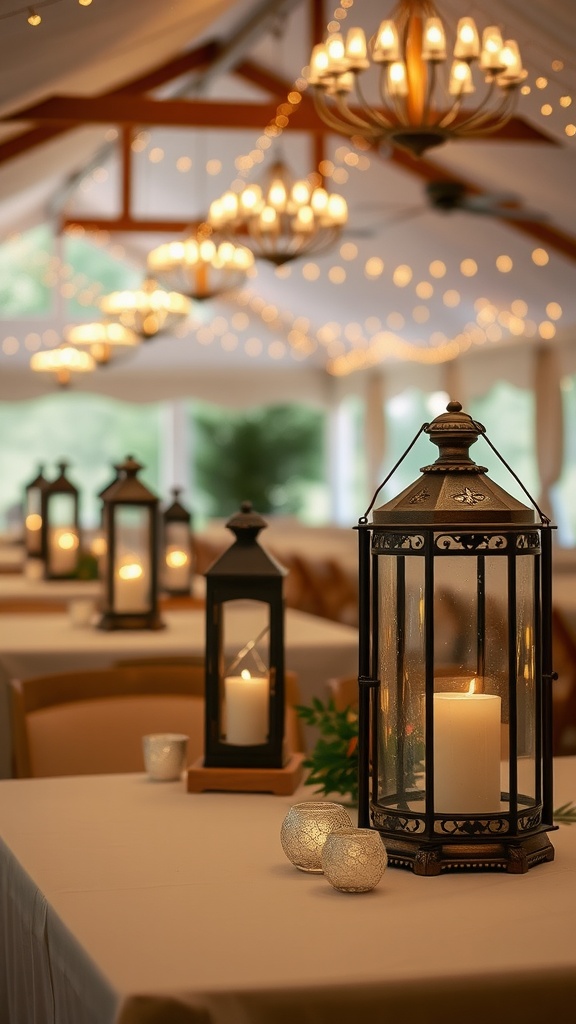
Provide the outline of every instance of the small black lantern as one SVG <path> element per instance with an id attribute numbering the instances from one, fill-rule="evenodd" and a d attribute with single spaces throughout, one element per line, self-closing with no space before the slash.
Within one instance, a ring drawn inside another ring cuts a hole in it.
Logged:
<path id="1" fill-rule="evenodd" d="M 193 561 L 191 527 L 191 514 L 178 499 L 182 488 L 174 487 L 171 492 L 174 500 L 163 512 L 163 524 L 161 582 L 163 590 L 172 595 L 189 595 L 191 591 L 193 572 Z"/>
<path id="2" fill-rule="evenodd" d="M 26 558 L 40 560 L 42 556 L 42 491 L 49 484 L 44 475 L 44 466 L 40 465 L 36 476 L 25 486 L 24 499 L 24 539 Z"/>
<path id="3" fill-rule="evenodd" d="M 555 856 L 546 832 L 552 829 L 551 656 L 551 524 L 533 502 L 534 509 L 521 503 L 487 477 L 485 468 L 472 462 L 468 449 L 486 429 L 451 401 L 446 412 L 421 428 L 441 450 L 436 462 L 423 468 L 420 479 L 368 516 L 375 500 L 359 522 L 360 596 L 359 826 L 379 829 L 392 865 L 410 868 L 417 874 L 436 875 L 445 869 L 496 869 L 519 873 Z"/>
<path id="4" fill-rule="evenodd" d="M 163 628 L 158 609 L 157 549 L 158 539 L 158 499 L 136 476 L 143 467 L 130 456 L 118 467 L 118 479 L 107 488 L 103 500 L 103 518 L 106 555 L 104 589 L 104 608 L 99 627 L 106 630 L 127 629 L 156 629 Z"/>
<path id="5" fill-rule="evenodd" d="M 66 475 L 67 463 L 63 461 L 58 464 L 59 473 L 56 478 L 41 489 L 41 556 L 44 563 L 44 574 L 46 579 L 66 579 L 76 575 L 81 552 L 81 543 L 79 519 L 79 492 Z"/>
<path id="6" fill-rule="evenodd" d="M 240 511 L 226 523 L 236 540 L 206 572 L 206 706 L 204 768 L 282 769 L 284 763 L 284 625 L 283 578 L 286 572 L 258 543 L 258 534 L 267 525 L 262 517 L 253 510 L 250 502 L 243 502 Z M 229 618 L 235 612 L 246 620 L 246 635 L 240 638 Z"/>

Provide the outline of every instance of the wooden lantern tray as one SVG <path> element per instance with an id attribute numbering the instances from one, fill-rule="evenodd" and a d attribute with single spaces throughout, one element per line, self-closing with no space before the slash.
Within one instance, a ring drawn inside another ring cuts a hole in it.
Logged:
<path id="1" fill-rule="evenodd" d="M 202 757 L 187 769 L 187 792 L 196 793 L 209 791 L 270 793 L 281 796 L 293 794 L 302 781 L 304 753 L 295 753 L 290 755 L 285 765 L 279 769 L 255 768 L 229 768 L 223 767 L 205 768 Z"/>

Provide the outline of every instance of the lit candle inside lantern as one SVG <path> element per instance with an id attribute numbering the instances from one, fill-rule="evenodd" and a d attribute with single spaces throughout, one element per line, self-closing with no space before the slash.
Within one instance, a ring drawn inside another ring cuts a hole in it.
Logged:
<path id="1" fill-rule="evenodd" d="M 501 698 L 496 695 L 474 692 L 475 680 L 471 680 L 469 693 L 443 692 L 434 694 L 434 787 L 436 812 L 448 814 L 476 814 L 500 811 L 500 780 Z"/>
<path id="2" fill-rule="evenodd" d="M 48 559 L 49 569 L 52 575 L 70 575 L 76 570 L 77 562 L 77 553 L 79 545 L 79 538 L 77 532 L 71 527 L 52 527 L 49 532 L 48 547 L 49 545 Z"/>
<path id="3" fill-rule="evenodd" d="M 189 588 L 189 556 L 186 551 L 176 545 L 172 545 L 166 551 L 163 583 L 169 590 L 183 590 Z"/>
<path id="4" fill-rule="evenodd" d="M 118 613 L 139 613 L 148 611 L 150 607 L 150 601 L 148 580 L 141 563 L 136 557 L 126 558 L 118 568 L 115 578 L 114 597 L 114 611 Z"/>
<path id="5" fill-rule="evenodd" d="M 25 524 L 27 543 L 27 549 L 30 554 L 39 554 L 41 549 L 41 536 L 42 518 L 40 514 L 36 513 L 29 513 L 26 517 Z"/>
<path id="6" fill-rule="evenodd" d="M 252 676 L 248 670 L 244 669 L 239 676 L 225 676 L 226 732 L 226 742 L 237 745 L 249 745 L 266 743 L 268 737 L 269 701 L 269 681 L 267 676 Z"/>

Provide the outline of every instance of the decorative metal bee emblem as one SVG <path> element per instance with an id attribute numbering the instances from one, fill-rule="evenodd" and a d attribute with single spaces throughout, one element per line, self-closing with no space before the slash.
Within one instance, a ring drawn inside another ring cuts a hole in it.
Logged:
<path id="1" fill-rule="evenodd" d="M 420 503 L 431 497 L 429 492 L 425 487 L 412 496 L 409 500 L 409 504 L 415 504 Z"/>
<path id="2" fill-rule="evenodd" d="M 454 500 L 462 504 L 470 505 L 474 505 L 485 500 L 486 496 L 484 493 L 474 492 L 468 487 L 464 487 L 462 492 L 453 495 Z"/>

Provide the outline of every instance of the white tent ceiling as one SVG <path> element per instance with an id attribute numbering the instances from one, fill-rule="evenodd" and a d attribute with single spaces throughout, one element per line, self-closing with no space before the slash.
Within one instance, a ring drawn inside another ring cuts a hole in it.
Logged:
<path id="1" fill-rule="evenodd" d="M 480 25 L 496 23 L 520 43 L 531 91 L 518 99 L 517 118 L 524 135 L 532 127 L 532 138 L 446 143 L 415 163 L 392 152 L 370 153 L 363 169 L 348 166 L 346 141 L 337 135 L 307 131 L 309 117 L 295 113 L 280 140 L 246 178 L 255 181 L 279 151 L 299 177 L 314 169 L 321 136 L 324 156 L 345 180 L 327 185 L 347 198 L 350 214 L 345 240 L 356 245 L 356 254 L 338 248 L 317 259 L 317 279 L 308 279 L 307 259 L 290 264 L 283 275 L 260 261 L 243 294 L 214 300 L 198 308 L 183 337 L 161 339 L 141 347 L 134 356 L 78 381 L 75 388 L 148 399 L 188 393 L 216 397 L 227 380 L 229 392 L 272 397 L 297 394 L 322 399 L 334 384 L 333 357 L 360 351 L 364 368 L 380 368 L 402 380 L 441 380 L 445 367 L 464 366 L 475 381 L 483 377 L 478 368 L 501 358 L 511 375 L 522 373 L 520 358 L 545 342 L 560 346 L 567 369 L 573 367 L 572 341 L 576 339 L 576 205 L 574 198 L 576 139 L 565 128 L 576 121 L 576 104 L 562 105 L 576 96 L 576 5 L 569 0 L 471 0 L 464 13 L 462 0 L 437 0 L 447 22 L 471 12 Z M 37 5 L 43 23 L 35 29 L 26 24 L 27 9 L 12 0 L 0 0 L 0 19 L 5 45 L 0 77 L 0 225 L 3 238 L 46 220 L 117 217 L 121 196 L 120 160 L 111 136 L 115 122 L 74 125 L 46 118 L 40 107 L 27 121 L 21 111 L 55 97 L 101 97 L 117 89 L 115 108 L 122 114 L 122 96 L 147 93 L 148 98 L 190 97 L 191 125 L 195 125 L 195 101 L 221 101 L 232 111 L 228 128 L 148 125 L 145 149 L 133 154 L 131 212 L 134 219 L 201 221 L 211 200 L 227 189 L 237 174 L 235 158 L 252 151 L 265 125 L 243 126 L 254 104 L 273 109 L 286 95 L 263 88 L 279 80 L 291 86 L 307 63 L 312 43 L 313 0 L 174 0 L 169 5 L 152 0 L 95 0 L 87 8 L 71 0 L 45 0 Z M 50 392 L 54 384 L 28 370 L 27 334 L 62 328 L 63 315 L 56 300 L 50 317 L 0 321 L 0 398 L 23 397 Z M 543 215 L 525 223 L 464 212 L 441 213 L 426 206 L 425 180 L 455 177 L 482 191 L 513 194 L 520 204 Z M 147 251 L 175 234 L 126 232 L 111 234 L 108 245 L 122 246 L 127 259 L 144 270 Z M 209 44 L 210 62 L 158 85 L 147 73 Z M 355 0 L 346 20 L 373 31 L 392 6 L 387 0 Z M 304 353 L 291 343 L 289 332 L 295 318 L 307 319 L 309 344 Z M 500 317 L 484 337 L 477 327 L 482 300 L 488 300 Z M 278 310 L 277 321 L 267 327 L 249 299 L 254 298 Z M 522 334 L 510 330 L 509 311 L 524 310 Z M 384 262 L 382 274 L 367 278 L 365 264 L 375 257 Z M 398 266 L 410 267 L 409 283 L 394 283 Z M 550 258 L 544 267 L 533 262 L 534 249 L 544 249 Z M 479 269 L 472 277 L 462 273 L 463 260 L 473 260 Z M 429 269 L 434 260 L 443 262 L 447 272 L 439 279 Z M 423 300 L 416 291 L 421 282 L 432 284 L 433 294 Z M 343 378 L 339 386 L 357 386 L 362 370 Z M 176 166 L 179 157 L 189 156 L 191 168 L 183 174 Z M 333 17 L 334 4 L 324 4 L 323 25 Z M 207 160 L 219 160 L 217 173 L 204 173 Z M 459 338 L 457 361 L 447 342 Z M 471 343 L 460 340 L 476 324 Z M 151 160 L 152 149 L 163 152 L 160 161 Z"/>

